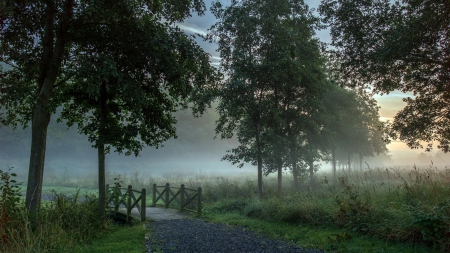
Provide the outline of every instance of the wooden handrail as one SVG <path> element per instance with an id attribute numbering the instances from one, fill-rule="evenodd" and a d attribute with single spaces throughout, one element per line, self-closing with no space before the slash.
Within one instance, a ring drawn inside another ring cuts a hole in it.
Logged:
<path id="1" fill-rule="evenodd" d="M 155 184 L 153 184 L 152 197 L 152 206 L 155 207 L 158 200 L 162 200 L 165 208 L 168 208 L 170 204 L 174 201 L 178 203 L 181 211 L 185 210 L 193 212 L 197 212 L 198 215 L 201 215 L 202 211 L 202 188 L 200 187 L 196 190 L 186 188 L 183 183 L 180 188 L 176 187 L 171 187 L 169 183 L 164 186 L 158 186 Z M 197 211 L 186 208 L 187 205 L 193 201 L 193 200 L 197 200 Z M 189 190 L 195 193 L 191 196 L 188 193 Z M 179 189 L 174 193 L 171 189 Z M 162 191 L 158 191 L 158 188 L 164 188 Z M 176 198 L 179 197 L 179 199 Z"/>
<path id="2" fill-rule="evenodd" d="M 129 222 L 131 217 L 131 210 L 135 207 L 139 210 L 140 216 L 142 222 L 146 220 L 146 190 L 144 187 L 141 191 L 133 190 L 131 185 L 128 186 L 128 188 L 124 188 L 110 187 L 107 183 L 106 187 L 107 193 L 109 189 L 116 189 L 115 194 L 107 201 L 108 205 L 112 202 L 114 203 L 114 211 L 116 216 L 119 207 L 122 203 L 126 208 L 126 221 Z M 140 193 L 140 195 L 137 199 L 134 193 Z M 126 190 L 125 194 L 122 193 L 121 190 Z M 126 203 L 125 201 L 126 198 Z"/>

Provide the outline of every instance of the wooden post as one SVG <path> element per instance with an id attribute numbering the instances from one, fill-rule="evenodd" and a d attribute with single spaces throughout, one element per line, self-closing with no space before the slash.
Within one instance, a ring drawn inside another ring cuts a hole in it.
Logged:
<path id="1" fill-rule="evenodd" d="M 181 194 L 180 199 L 180 211 L 182 211 L 184 207 L 185 197 L 185 185 L 183 184 L 181 185 L 180 194 Z"/>
<path id="2" fill-rule="evenodd" d="M 127 223 L 130 222 L 131 210 L 131 204 L 132 206 L 131 201 L 132 187 L 130 184 L 128 187 L 128 193 L 127 208 L 126 206 L 127 210 L 127 214 L 126 221 Z"/>
<path id="3" fill-rule="evenodd" d="M 198 215 L 201 215 L 202 211 L 202 189 L 200 186 L 198 189 L 197 195 L 198 199 L 197 203 L 198 201 Z"/>
<path id="4" fill-rule="evenodd" d="M 142 189 L 141 198 L 141 221 L 144 222 L 146 218 L 146 189 L 144 188 Z"/>
<path id="5" fill-rule="evenodd" d="M 168 208 L 169 207 L 170 189 L 170 184 L 168 183 L 166 183 L 165 199 L 164 203 L 165 201 L 165 208 Z"/>

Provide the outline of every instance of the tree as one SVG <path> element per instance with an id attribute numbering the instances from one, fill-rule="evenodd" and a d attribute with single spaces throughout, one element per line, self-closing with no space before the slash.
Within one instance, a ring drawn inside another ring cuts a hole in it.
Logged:
<path id="1" fill-rule="evenodd" d="M 219 2 L 213 4 L 212 11 L 219 20 L 212 28 L 208 38 L 218 40 L 221 57 L 221 68 L 229 78 L 223 82 L 219 89 L 220 104 L 218 108 L 220 116 L 216 130 L 224 138 L 230 138 L 235 130 L 241 145 L 224 158 L 237 162 L 241 160 L 251 162 L 257 166 L 259 196 L 263 194 L 262 184 L 263 166 L 265 158 L 268 164 L 274 161 L 280 165 L 280 153 L 272 150 L 280 145 L 273 142 L 268 144 L 268 140 L 280 140 L 280 138 L 271 138 L 277 135 L 283 138 L 289 138 L 290 152 L 289 163 L 294 165 L 293 172 L 296 179 L 296 166 L 299 154 L 299 144 L 307 126 L 312 117 L 312 112 L 317 109 L 316 96 L 322 92 L 321 82 L 326 79 L 322 71 L 323 61 L 320 52 L 320 43 L 314 37 L 314 28 L 317 20 L 302 1 L 278 0 L 265 1 L 259 0 L 237 1 L 233 0 L 228 8 L 223 8 Z M 279 157 L 267 157 L 271 154 Z"/>
<path id="2" fill-rule="evenodd" d="M 449 151 L 450 145 L 449 125 L 450 121 L 449 87 L 450 73 L 450 2 L 446 0 L 407 0 L 403 1 L 375 0 L 364 1 L 336 0 L 323 0 L 319 9 L 325 22 L 330 25 L 335 58 L 339 63 L 343 82 L 349 85 L 372 85 L 375 91 L 384 94 L 397 89 L 404 92 L 412 92 L 415 97 L 404 99 L 407 106 L 396 115 L 393 122 L 389 127 L 390 137 L 394 139 L 398 138 L 407 143 L 410 148 L 417 148 L 422 147 L 420 141 L 430 142 L 435 141 L 439 142 L 438 148 L 444 151 Z"/>
<path id="3" fill-rule="evenodd" d="M 333 175 L 336 176 L 336 160 L 344 161 L 348 164 L 348 168 L 351 169 L 350 159 L 354 154 L 359 155 L 360 163 L 363 156 L 372 156 L 376 154 L 387 152 L 386 143 L 382 142 L 380 127 L 381 123 L 379 119 L 378 108 L 376 101 L 368 93 L 361 89 L 357 91 L 333 85 L 325 95 L 324 103 L 327 110 L 325 114 L 326 118 L 324 126 L 324 135 L 327 140 L 328 152 L 331 153 L 332 169 Z"/>
<path id="4" fill-rule="evenodd" d="M 71 85 L 67 86 L 65 92 L 71 99 L 64 106 L 61 119 L 66 119 L 69 125 L 76 123 L 81 133 L 88 135 L 88 139 L 98 149 L 100 210 L 104 210 L 105 194 L 105 155 L 113 147 L 120 153 L 137 155 L 145 145 L 158 147 L 161 142 L 176 136 L 174 126 L 176 122 L 171 113 L 186 105 L 194 91 L 198 93 L 209 83 L 214 83 L 214 68 L 210 65 L 208 55 L 179 29 L 167 26 L 144 15 L 141 19 L 134 20 L 127 29 L 119 30 L 112 29 L 112 24 L 105 33 L 116 43 L 88 41 L 80 45 L 80 51 L 90 47 L 90 51 L 79 54 L 79 67 L 74 70 L 78 73 Z M 202 113 L 205 103 L 210 102 L 203 100 L 191 100 L 197 111 Z M 133 35 L 133 41 L 128 40 Z M 126 55 L 121 54 L 126 51 Z"/>
<path id="5" fill-rule="evenodd" d="M 119 43 L 115 44 L 107 32 L 122 32 L 131 27 L 137 27 L 142 24 L 136 21 L 141 17 L 148 18 L 148 22 L 163 23 L 163 28 L 168 29 L 171 23 L 182 20 L 189 15 L 191 10 L 202 14 L 205 8 L 203 2 L 198 0 L 186 1 L 182 3 L 171 1 L 142 1 L 134 0 L 108 1 L 104 0 L 86 1 L 82 0 L 14 1 L 3 1 L 0 10 L 1 61 L 9 64 L 13 69 L 4 73 L 1 77 L 0 88 L 0 105 L 7 109 L 4 123 L 14 125 L 21 124 L 25 126 L 31 121 L 32 131 L 32 139 L 26 201 L 27 208 L 31 211 L 39 210 L 40 205 L 45 155 L 47 128 L 52 113 L 64 102 L 71 102 L 65 93 L 66 87 L 83 78 L 75 71 L 81 64 L 74 60 L 84 54 L 84 60 L 88 61 L 88 56 L 97 45 L 108 42 L 114 45 L 110 49 L 119 57 L 125 57 L 129 50 L 136 52 L 136 48 L 120 47 Z M 164 83 L 169 91 L 177 88 L 170 85 L 178 83 L 155 75 L 156 83 Z M 160 41 L 159 47 L 166 47 L 164 41 Z M 155 65 L 164 59 L 157 58 Z M 199 71 L 199 81 L 204 72 Z M 81 49 L 82 45 L 93 46 Z M 163 108 L 171 111 L 173 107 Z M 156 118 L 156 124 L 162 118 Z M 139 35 L 132 35 L 128 39 Z M 91 91 L 85 90 L 87 95 Z M 186 77 L 180 73 L 181 78 Z M 169 95 L 162 92 L 163 96 Z"/>

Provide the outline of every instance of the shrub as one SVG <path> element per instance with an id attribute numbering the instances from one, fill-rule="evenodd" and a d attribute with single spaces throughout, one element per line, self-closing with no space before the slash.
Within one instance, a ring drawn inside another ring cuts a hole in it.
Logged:
<path id="1" fill-rule="evenodd" d="M 364 232 L 368 230 L 369 224 L 365 223 L 366 218 L 370 215 L 370 212 L 372 208 L 367 200 L 365 201 L 362 200 L 359 192 L 354 185 L 351 185 L 346 182 L 343 177 L 339 178 L 341 183 L 345 188 L 341 194 L 336 196 L 335 199 L 336 202 L 339 207 L 339 211 L 335 215 L 335 220 L 337 224 L 342 225 L 349 228 L 354 231 L 362 231 Z"/>
<path id="2" fill-rule="evenodd" d="M 439 203 L 438 205 L 431 207 L 431 208 L 425 205 L 417 206 L 410 206 L 409 209 L 413 216 L 414 217 L 413 222 L 414 227 L 420 231 L 423 240 L 430 243 L 435 247 L 444 250 L 450 250 L 450 199 L 445 202 Z"/>
<path id="3" fill-rule="evenodd" d="M 0 171 L 0 188 L 1 192 L 0 199 L 0 252 L 66 252 L 77 244 L 87 242 L 99 236 L 104 232 L 108 230 L 111 224 L 109 220 L 102 219 L 99 215 L 98 206 L 98 198 L 93 195 L 89 195 L 79 196 L 79 189 L 74 196 L 69 196 L 53 191 L 53 200 L 44 202 L 38 213 L 33 214 L 33 218 L 38 225 L 32 229 L 29 220 L 31 216 L 27 211 L 20 195 L 20 185 L 13 178 L 17 176 L 13 173 Z"/>
<path id="4" fill-rule="evenodd" d="M 4 171 L 0 170 L 0 189 L 1 193 L 0 198 L 0 245 L 8 245 L 10 242 L 10 234 L 13 229 L 13 223 L 17 218 L 19 210 L 20 198 L 21 194 L 20 193 L 21 188 L 20 187 L 21 183 L 17 183 L 14 179 L 17 175 L 14 173 L 10 173 L 12 167 L 8 171 Z"/>

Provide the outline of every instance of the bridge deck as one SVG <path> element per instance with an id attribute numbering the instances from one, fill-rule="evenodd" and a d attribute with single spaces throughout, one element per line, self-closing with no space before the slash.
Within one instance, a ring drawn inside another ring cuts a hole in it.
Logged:
<path id="1" fill-rule="evenodd" d="M 191 214 L 179 211 L 174 209 L 158 207 L 146 207 L 146 218 L 150 220 L 158 221 L 165 220 L 173 220 L 186 218 L 190 216 Z M 140 219 L 140 214 L 137 208 L 133 208 L 131 212 L 132 216 L 137 218 Z M 121 208 L 120 207 L 119 212 L 126 214 L 126 210 L 125 208 Z"/>

